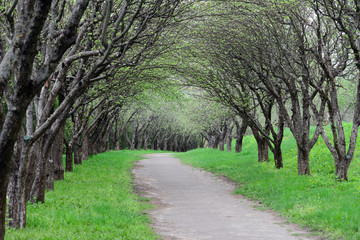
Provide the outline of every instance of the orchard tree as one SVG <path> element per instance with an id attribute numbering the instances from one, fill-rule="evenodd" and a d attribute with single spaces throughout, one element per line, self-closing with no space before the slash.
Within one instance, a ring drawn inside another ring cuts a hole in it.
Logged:
<path id="1" fill-rule="evenodd" d="M 357 1 L 309 1 L 314 13 L 314 17 L 309 25 L 313 28 L 316 33 L 316 41 L 319 43 L 311 50 L 320 65 L 325 83 L 322 85 L 315 85 L 320 94 L 320 98 L 325 102 L 328 110 L 329 122 L 331 127 L 332 139 L 328 136 L 326 131 L 322 128 L 323 117 L 321 112 L 313 105 L 314 114 L 316 115 L 318 124 L 321 128 L 321 134 L 324 141 L 335 160 L 335 175 L 340 180 L 348 180 L 348 169 L 354 156 L 356 143 L 360 124 L 360 81 L 359 77 L 360 67 L 360 49 L 358 44 L 360 19 L 359 4 Z M 341 85 L 347 82 L 352 82 L 356 93 L 354 101 L 354 108 L 352 116 L 352 122 L 353 124 L 351 133 L 347 140 L 343 124 L 342 112 L 339 93 L 341 90 Z"/>

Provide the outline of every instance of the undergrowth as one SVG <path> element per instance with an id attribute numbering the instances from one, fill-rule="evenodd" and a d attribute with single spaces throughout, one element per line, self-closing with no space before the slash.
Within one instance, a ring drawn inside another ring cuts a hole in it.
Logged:
<path id="1" fill-rule="evenodd" d="M 132 239 L 142 239 L 147 240 L 156 239 L 156 234 L 147 226 L 150 222 L 149 218 L 143 213 L 147 208 L 151 207 L 149 203 L 140 202 L 141 198 L 133 193 L 131 168 L 134 161 L 140 159 L 140 155 L 151 153 L 151 151 L 126 151 L 109 152 L 90 157 L 89 161 L 84 161 L 82 166 L 75 166 L 74 171 L 70 173 L 66 173 L 64 181 L 57 181 L 55 184 L 55 190 L 46 193 L 46 204 L 29 204 L 27 207 L 27 228 L 19 230 L 9 229 L 6 234 L 6 240 L 19 239 L 33 240 L 50 239 L 77 239 L 81 240 L 90 239 L 106 239 L 110 240 L 121 239 L 127 240 Z"/>
<path id="2" fill-rule="evenodd" d="M 311 153 L 310 158 L 310 176 L 297 176 L 297 156 L 296 143 L 290 132 L 287 129 L 282 147 L 284 163 L 284 168 L 279 170 L 275 168 L 272 155 L 269 162 L 257 163 L 257 147 L 255 139 L 251 136 L 245 136 L 243 150 L 239 155 L 232 152 L 222 152 L 212 149 L 199 149 L 183 153 L 174 154 L 185 163 L 225 176 L 239 183 L 235 193 L 244 195 L 249 198 L 261 202 L 264 206 L 279 212 L 290 221 L 314 231 L 319 233 L 327 239 L 342 239 L 351 240 L 360 239 L 360 141 L 358 141 L 357 150 L 349 171 L 349 182 L 339 182 L 335 180 L 334 169 L 334 160 L 320 137 Z M 351 128 L 351 124 L 345 125 L 348 133 Z"/>

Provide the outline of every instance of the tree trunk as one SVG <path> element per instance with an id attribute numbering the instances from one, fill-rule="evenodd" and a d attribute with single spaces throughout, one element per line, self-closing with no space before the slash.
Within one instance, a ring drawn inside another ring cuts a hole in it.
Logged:
<path id="1" fill-rule="evenodd" d="M 68 172 L 72 172 L 73 170 L 73 158 L 72 147 L 70 145 L 66 144 L 66 171 Z"/>
<path id="2" fill-rule="evenodd" d="M 199 139 L 199 143 L 198 147 L 200 148 L 204 148 L 205 146 L 205 141 L 206 141 L 202 136 L 200 140 Z"/>
<path id="3" fill-rule="evenodd" d="M 216 135 L 210 135 L 210 138 L 209 147 L 214 149 L 218 149 L 219 143 L 219 137 Z"/>
<path id="4" fill-rule="evenodd" d="M 45 198 L 46 180 L 48 176 L 48 172 L 47 170 L 49 162 L 49 154 L 47 149 L 44 149 L 44 146 L 45 138 L 49 136 L 43 136 L 42 139 L 40 146 L 41 146 L 41 153 L 38 155 L 40 156 L 36 164 L 35 178 L 30 195 L 31 201 L 34 202 L 39 202 L 43 203 L 45 202 Z"/>
<path id="5" fill-rule="evenodd" d="M 224 147 L 226 138 L 226 133 L 227 135 L 228 129 L 227 122 L 225 121 L 222 125 L 222 127 L 220 129 L 220 133 L 218 137 L 219 139 L 219 149 L 220 151 L 224 151 Z"/>
<path id="6" fill-rule="evenodd" d="M 147 134 L 145 134 L 144 139 L 144 150 L 148 150 L 148 138 Z"/>
<path id="7" fill-rule="evenodd" d="M 220 151 L 224 151 L 224 144 L 225 146 L 224 138 L 221 138 L 219 141 L 219 149 Z"/>
<path id="8" fill-rule="evenodd" d="M 265 139 L 261 137 L 262 138 L 257 140 L 258 152 L 258 162 L 263 162 L 268 161 L 268 146 Z"/>
<path id="9" fill-rule="evenodd" d="M 91 156 L 95 154 L 94 151 L 95 151 L 94 147 L 94 143 L 93 142 L 89 137 L 88 140 L 88 152 L 89 156 Z"/>
<path id="10" fill-rule="evenodd" d="M 85 133 L 84 138 L 81 151 L 82 159 L 82 160 L 86 161 L 88 160 L 89 152 L 89 144 L 88 135 L 86 134 Z"/>
<path id="11" fill-rule="evenodd" d="M 279 143 L 275 142 L 274 147 L 274 155 L 275 167 L 278 169 L 283 168 L 282 149 L 281 151 L 281 142 Z"/>
<path id="12" fill-rule="evenodd" d="M 151 144 L 151 150 L 156 150 L 155 147 L 155 141 L 156 140 L 152 139 Z"/>
<path id="13" fill-rule="evenodd" d="M 178 146 L 178 135 L 175 135 L 174 138 L 174 151 L 177 152 L 179 151 Z"/>
<path id="14" fill-rule="evenodd" d="M 248 127 L 247 123 L 243 120 L 241 126 L 240 125 L 237 121 L 235 121 L 236 129 L 236 138 L 235 153 L 240 153 L 242 150 L 243 138 L 246 132 L 247 127 Z"/>
<path id="15" fill-rule="evenodd" d="M 189 136 L 183 136 L 183 140 L 184 138 L 183 143 L 184 146 L 183 151 L 185 152 L 189 150 L 190 150 L 189 140 Z"/>
<path id="16" fill-rule="evenodd" d="M 110 151 L 111 150 L 110 145 L 109 133 L 106 138 L 106 141 L 104 145 L 105 146 L 104 153 L 106 151 Z"/>
<path id="17" fill-rule="evenodd" d="M 260 134 L 258 130 L 254 127 L 252 127 L 250 126 L 253 133 L 253 135 L 257 143 L 258 151 L 258 162 L 261 162 L 268 161 L 268 149 L 269 147 L 268 140 Z"/>
<path id="18" fill-rule="evenodd" d="M 5 236 L 5 228 L 6 210 L 7 205 L 6 202 L 7 197 L 8 179 L 8 174 L 6 170 L 5 169 L 2 171 L 0 171 L 0 176 L 2 176 L 3 179 L 1 179 L 0 184 L 0 240 L 3 240 Z M 5 175 L 1 175 L 2 174 L 7 174 Z"/>
<path id="19" fill-rule="evenodd" d="M 140 151 L 142 147 L 143 139 L 143 135 L 139 134 L 138 139 L 137 150 L 139 150 Z"/>
<path id="20" fill-rule="evenodd" d="M 97 139 L 96 142 L 96 153 L 102 153 L 103 151 L 103 145 L 100 139 Z"/>
<path id="21" fill-rule="evenodd" d="M 40 156 L 40 145 L 39 141 L 36 141 L 33 145 L 30 150 L 30 153 L 28 159 L 28 168 L 27 172 L 26 181 L 25 186 L 26 184 L 25 197 L 26 201 L 29 201 L 30 199 L 30 195 L 31 191 L 35 178 L 36 166 L 37 160 Z"/>
<path id="22" fill-rule="evenodd" d="M 167 138 L 168 132 L 169 131 L 165 130 L 162 135 L 161 138 L 162 145 L 160 149 L 166 151 L 167 149 Z"/>
<path id="23" fill-rule="evenodd" d="M 161 150 L 162 146 L 162 139 L 163 141 L 161 134 L 162 133 L 159 133 L 157 139 L 156 149 L 159 150 Z"/>
<path id="24" fill-rule="evenodd" d="M 120 143 L 118 139 L 116 142 L 115 140 L 114 150 L 116 151 L 120 150 Z"/>
<path id="25" fill-rule="evenodd" d="M 12 202 L 17 206 L 12 210 L 16 211 L 12 212 L 9 211 L 9 216 L 12 220 L 10 222 L 12 226 L 10 227 L 19 228 L 25 228 L 26 224 L 26 214 L 27 204 L 29 197 L 30 188 L 27 183 L 27 172 L 25 171 L 26 165 L 30 161 L 26 158 L 30 157 L 26 153 L 28 150 L 28 148 L 24 148 L 21 154 L 19 171 L 18 172 L 17 180 L 13 197 L 16 202 Z M 13 198 L 9 194 L 9 205 Z M 10 211 L 10 205 L 9 208 Z"/>
<path id="26" fill-rule="evenodd" d="M 51 152 L 51 155 L 54 162 L 54 180 L 63 180 L 64 178 L 64 173 L 63 156 L 62 158 L 63 150 L 63 144 L 65 127 L 64 125 L 59 131 L 54 141 Z"/>
<path id="27" fill-rule="evenodd" d="M 16 228 L 20 228 L 20 216 L 19 212 L 20 208 L 19 195 L 18 196 L 19 190 L 19 185 L 20 187 L 19 180 L 20 182 L 21 169 L 20 165 L 22 164 L 21 161 L 23 146 L 23 142 L 24 132 L 22 129 L 19 133 L 18 139 L 15 144 L 14 149 L 13 160 L 9 183 L 8 188 L 8 196 L 9 200 L 8 205 L 9 223 L 9 227 Z"/>
<path id="28" fill-rule="evenodd" d="M 8 184 L 8 175 L 10 171 L 9 169 L 8 171 L 3 161 L 0 161 L 0 240 L 3 240 L 5 236 L 5 232 L 6 204 L 6 199 Z M 5 121 L 5 111 L 2 104 L 0 104 L 0 128 L 2 127 Z"/>
<path id="29" fill-rule="evenodd" d="M 260 134 L 255 128 L 252 128 L 253 134 L 255 139 L 257 143 L 258 151 L 258 162 L 261 162 L 268 161 L 268 148 L 267 139 L 266 139 L 262 136 Z"/>
<path id="30" fill-rule="evenodd" d="M 41 149 L 38 161 L 37 160 L 35 180 L 32 187 L 31 194 L 31 200 L 34 201 L 44 203 L 45 201 L 45 192 L 46 188 L 53 189 L 54 185 L 54 162 L 51 158 L 51 147 L 52 147 L 60 129 L 64 126 L 67 117 L 70 110 L 70 105 L 57 119 L 47 131 L 45 135 L 41 139 L 40 143 Z"/>
<path id="31" fill-rule="evenodd" d="M 55 174 L 55 170 L 54 161 L 55 163 L 54 158 L 53 160 L 50 153 L 49 156 L 47 160 L 46 177 L 46 189 L 50 190 L 54 190 Z"/>
<path id="32" fill-rule="evenodd" d="M 303 149 L 298 146 L 298 174 L 301 175 L 310 175 L 309 157 L 310 149 Z"/>
<path id="33" fill-rule="evenodd" d="M 343 180 L 348 181 L 348 169 L 351 162 L 351 159 L 346 157 L 340 158 L 338 154 L 337 157 L 333 157 L 335 158 L 335 175 L 338 180 L 341 181 Z"/>
<path id="34" fill-rule="evenodd" d="M 235 153 L 240 153 L 242 151 L 243 137 L 242 135 L 241 137 L 240 137 L 236 139 L 235 148 Z"/>
<path id="35" fill-rule="evenodd" d="M 82 144 L 79 139 L 79 141 L 78 142 L 74 142 L 73 146 L 74 160 L 74 164 L 76 165 L 80 165 L 82 164 L 81 151 Z"/>
<path id="36" fill-rule="evenodd" d="M 132 137 L 131 141 L 130 150 L 132 150 L 132 152 L 135 148 L 136 139 L 137 135 L 136 137 L 137 133 L 136 135 L 136 129 L 133 129 Z"/>
<path id="37" fill-rule="evenodd" d="M 114 125 L 113 140 L 113 149 L 116 151 L 120 150 L 119 149 L 119 140 L 118 137 L 119 139 L 118 135 L 119 133 L 118 126 L 118 117 L 116 117 Z"/>
<path id="38" fill-rule="evenodd" d="M 232 136 L 233 135 L 229 134 L 226 139 L 228 140 L 226 141 L 227 147 L 227 152 L 231 152 L 232 148 Z"/>
<path id="39" fill-rule="evenodd" d="M 16 228 L 24 228 L 26 224 L 26 204 L 29 198 L 30 191 L 33 181 L 33 177 L 30 173 L 35 172 L 30 167 L 31 164 L 34 165 L 36 160 L 37 153 L 39 152 L 37 148 L 38 147 L 38 143 L 33 144 L 26 141 L 24 141 L 24 131 L 20 131 L 18 143 L 16 145 L 16 149 L 13 156 L 17 167 L 13 170 L 12 178 L 9 185 L 9 217 L 11 220 L 9 226 Z M 31 135 L 33 132 L 33 106 L 34 105 L 30 104 L 27 111 L 26 120 L 26 129 L 27 135 Z M 19 142 L 22 145 L 18 145 Z"/>
<path id="40" fill-rule="evenodd" d="M 180 150 L 181 152 L 185 152 L 187 147 L 186 144 L 186 139 L 184 135 L 181 135 L 181 139 Z"/>
<path id="41" fill-rule="evenodd" d="M 163 145 L 163 149 L 161 150 L 167 151 L 168 147 L 168 143 L 166 138 L 165 137 Z"/>
<path id="42" fill-rule="evenodd" d="M 21 101 L 21 106 L 9 106 L 9 109 L 6 115 L 6 119 L 2 127 L 0 137 L 0 201 L 0 240 L 4 239 L 5 235 L 6 202 L 8 186 L 14 148 L 15 143 L 17 139 L 18 134 L 21 127 L 23 117 L 25 116 L 26 108 L 31 102 Z"/>
<path id="43" fill-rule="evenodd" d="M 169 151 L 172 151 L 170 152 L 174 151 L 174 142 L 173 137 L 172 137 L 169 143 Z"/>

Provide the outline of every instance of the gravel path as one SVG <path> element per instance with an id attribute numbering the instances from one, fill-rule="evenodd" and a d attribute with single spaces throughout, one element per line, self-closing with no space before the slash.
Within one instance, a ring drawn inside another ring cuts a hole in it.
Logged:
<path id="1" fill-rule="evenodd" d="M 136 189 L 144 196 L 150 198 L 156 209 L 148 211 L 153 221 L 152 228 L 165 240 L 175 239 L 190 240 L 204 239 L 209 240 L 279 240 L 314 239 L 307 237 L 308 233 L 292 225 L 284 223 L 285 220 L 269 210 L 259 210 L 254 207 L 256 204 L 237 195 L 233 195 L 234 185 L 211 174 L 182 164 L 179 160 L 168 154 L 149 154 L 146 159 L 139 161 L 134 169 Z"/>

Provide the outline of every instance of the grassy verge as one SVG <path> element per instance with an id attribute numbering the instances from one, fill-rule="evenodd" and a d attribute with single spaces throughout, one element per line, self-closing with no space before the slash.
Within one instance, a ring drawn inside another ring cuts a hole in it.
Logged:
<path id="1" fill-rule="evenodd" d="M 81 166 L 76 166 L 73 173 L 66 173 L 65 180 L 56 182 L 54 191 L 46 193 L 46 203 L 42 204 L 28 205 L 28 209 L 27 228 L 20 230 L 8 230 L 6 234 L 6 240 L 15 239 L 37 240 L 44 239 L 85 239 L 122 239 L 126 240 L 133 239 L 156 239 L 156 236 L 148 226 L 149 222 L 149 218 L 143 214 L 144 210 L 150 207 L 150 204 L 140 202 L 138 196 L 133 193 L 131 168 L 133 162 L 140 159 L 140 155 L 151 153 L 150 151 L 120 151 L 116 152 L 109 152 L 97 155 L 92 157 Z"/>
<path id="2" fill-rule="evenodd" d="M 350 181 L 341 183 L 334 180 L 334 164 L 331 156 L 321 138 L 311 153 L 311 176 L 297 176 L 296 149 L 295 141 L 287 130 L 283 145 L 284 155 L 284 169 L 278 170 L 274 168 L 274 162 L 272 161 L 261 164 L 257 162 L 257 149 L 255 139 L 251 136 L 247 136 L 244 141 L 243 153 L 237 154 L 217 151 L 212 149 L 199 149 L 184 153 L 174 154 L 185 163 L 228 177 L 240 183 L 235 193 L 244 195 L 254 200 L 261 202 L 264 206 L 277 211 L 291 221 L 315 231 L 321 232 L 328 239 L 360 239 L 360 161 L 359 152 L 360 146 L 357 147 L 356 157 L 350 167 L 349 175 Z"/>

